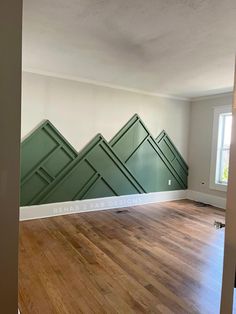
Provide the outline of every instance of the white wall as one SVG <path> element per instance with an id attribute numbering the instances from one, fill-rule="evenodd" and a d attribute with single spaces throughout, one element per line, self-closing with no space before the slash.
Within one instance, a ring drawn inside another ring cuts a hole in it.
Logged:
<path id="1" fill-rule="evenodd" d="M 190 124 L 189 147 L 189 165 L 190 169 L 189 178 L 189 189 L 192 190 L 220 197 L 226 198 L 226 192 L 223 192 L 210 189 L 209 185 L 210 179 L 210 170 L 211 156 L 212 140 L 213 122 L 214 108 L 217 106 L 228 105 L 232 105 L 232 93 L 228 93 L 210 97 L 194 101 L 191 103 Z"/>
<path id="2" fill-rule="evenodd" d="M 138 113 L 155 138 L 164 128 L 187 161 L 188 147 L 189 121 L 190 106 L 189 102 L 180 100 L 144 95 L 136 93 L 84 83 L 24 72 L 23 77 L 22 124 L 22 137 L 24 137 L 39 123 L 46 118 L 50 120 L 78 151 L 84 146 L 98 133 L 102 133 L 107 140 L 110 140 L 131 117 L 136 113 Z"/>

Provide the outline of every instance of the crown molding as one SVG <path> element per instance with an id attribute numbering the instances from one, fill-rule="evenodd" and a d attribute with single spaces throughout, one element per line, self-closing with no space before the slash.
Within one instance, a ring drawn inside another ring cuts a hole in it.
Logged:
<path id="1" fill-rule="evenodd" d="M 100 86 L 129 92 L 150 96 L 158 97 L 177 100 L 184 101 L 190 101 L 191 99 L 192 98 L 185 97 L 181 97 L 173 95 L 155 92 L 149 92 L 144 90 L 132 88 L 128 88 L 120 85 L 112 84 L 106 82 L 93 80 L 65 74 L 40 70 L 28 67 L 24 67 L 26 68 L 23 68 L 23 72 L 41 75 L 50 77 L 55 78 L 69 80 L 78 82 L 82 83 L 91 84 L 96 86 Z"/>
<path id="2" fill-rule="evenodd" d="M 226 96 L 233 96 L 233 86 L 232 88 L 228 88 L 223 90 L 214 90 L 215 93 L 210 95 L 195 97 L 190 98 L 190 101 L 193 102 L 197 101 L 201 101 L 205 100 L 218 98 Z"/>

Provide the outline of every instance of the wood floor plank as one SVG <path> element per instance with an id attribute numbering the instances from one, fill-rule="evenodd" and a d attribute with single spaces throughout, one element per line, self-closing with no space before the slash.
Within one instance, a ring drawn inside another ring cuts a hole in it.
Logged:
<path id="1" fill-rule="evenodd" d="M 146 288 L 151 284 L 159 291 L 159 300 L 162 297 L 161 301 L 163 302 L 163 296 L 166 300 L 168 297 L 168 304 L 172 303 L 172 308 L 175 301 L 174 308 L 182 306 L 182 310 L 185 309 L 185 313 L 187 310 L 192 311 L 192 305 L 188 304 L 181 299 L 176 297 L 175 293 L 166 288 L 169 282 L 164 280 L 164 284 L 159 280 L 154 279 L 147 271 L 148 269 L 147 256 L 142 259 L 140 265 L 138 265 L 139 259 L 139 255 L 134 252 L 138 250 L 132 242 L 132 247 L 134 247 L 135 251 L 129 249 L 127 242 L 123 245 L 120 241 L 117 240 L 118 236 L 117 236 L 109 241 L 108 240 L 101 231 L 94 226 L 94 228 L 99 235 L 100 233 L 99 239 L 92 239 L 91 235 L 87 235 L 92 240 L 90 241 L 95 241 L 95 244 L 102 249 L 105 253 L 107 255 L 114 260 L 132 277 Z M 161 272 L 159 266 L 156 262 L 149 270 L 152 271 L 152 268 L 155 276 L 157 276 L 157 271 Z M 116 230 L 122 230 L 121 226 L 117 226 Z M 142 261 L 146 261 L 144 265 L 142 265 Z M 122 251 L 122 254 L 116 254 Z M 127 236 L 123 238 L 127 238 Z"/>
<path id="2" fill-rule="evenodd" d="M 81 313 L 124 313 L 203 314 L 218 314 L 219 310 L 223 254 L 224 230 L 215 230 L 213 226 L 214 220 L 224 221 L 224 212 L 211 206 L 202 207 L 194 202 L 183 200 L 126 208 L 119 211 L 115 209 L 106 211 L 85 213 L 21 222 L 20 227 L 19 282 L 19 306 L 22 314 Z"/>

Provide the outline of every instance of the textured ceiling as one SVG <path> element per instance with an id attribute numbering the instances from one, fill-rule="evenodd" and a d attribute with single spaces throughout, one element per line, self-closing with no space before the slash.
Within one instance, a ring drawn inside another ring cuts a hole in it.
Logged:
<path id="1" fill-rule="evenodd" d="M 231 89 L 233 82 L 234 60 L 236 44 L 236 0 L 82 0 L 24 0 L 23 39 L 23 69 L 38 72 L 48 72 L 63 76 L 86 79 L 132 89 L 137 89 L 153 93 L 162 93 L 186 97 L 194 97 Z"/>

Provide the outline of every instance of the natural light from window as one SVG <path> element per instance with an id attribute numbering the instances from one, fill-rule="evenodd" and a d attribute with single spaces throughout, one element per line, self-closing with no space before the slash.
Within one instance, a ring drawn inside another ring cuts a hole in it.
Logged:
<path id="1" fill-rule="evenodd" d="M 230 146 L 231 138 L 232 115 L 231 113 L 230 113 L 223 113 L 219 115 L 218 141 L 217 150 L 216 175 L 215 176 L 215 182 L 216 184 L 227 185 L 228 181 L 229 159 Z"/>

